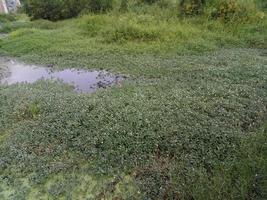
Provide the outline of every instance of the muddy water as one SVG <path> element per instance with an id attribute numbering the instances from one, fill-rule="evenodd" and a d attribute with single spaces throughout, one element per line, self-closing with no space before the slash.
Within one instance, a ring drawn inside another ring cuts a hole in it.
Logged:
<path id="1" fill-rule="evenodd" d="M 27 65 L 13 60 L 0 58 L 0 74 L 2 72 L 2 76 L 0 75 L 0 83 L 9 85 L 19 83 L 33 83 L 39 80 L 58 80 L 63 82 L 67 84 L 73 85 L 77 92 L 89 93 L 93 92 L 99 88 L 104 88 L 114 84 L 118 84 L 124 79 L 120 76 L 115 75 L 104 71 L 91 71 L 72 69 L 67 69 L 60 71 L 55 71 L 50 67 L 46 67 L 31 65 Z"/>

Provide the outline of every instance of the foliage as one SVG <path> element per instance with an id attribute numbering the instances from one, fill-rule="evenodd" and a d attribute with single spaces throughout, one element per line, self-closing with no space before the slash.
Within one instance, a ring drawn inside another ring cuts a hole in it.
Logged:
<path id="1" fill-rule="evenodd" d="M 249 20 L 250 16 L 248 15 L 252 15 L 256 13 L 255 6 L 254 9 L 248 6 L 248 4 L 242 4 L 240 3 L 236 0 L 225 0 L 220 2 L 215 10 L 212 14 L 213 17 L 215 18 L 219 18 L 227 22 L 232 21 L 240 21 L 242 22 L 246 20 Z"/>
<path id="2" fill-rule="evenodd" d="M 120 12 L 124 12 L 128 10 L 128 0 L 122 0 L 120 6 L 119 10 Z"/>
<path id="3" fill-rule="evenodd" d="M 127 19 L 128 20 L 124 20 L 120 21 L 112 27 L 111 28 L 106 30 L 106 32 L 103 32 L 104 40 L 104 41 L 109 43 L 112 42 L 118 43 L 122 43 L 126 41 L 137 41 L 142 42 L 147 41 L 153 41 L 158 40 L 161 38 L 161 34 L 159 30 L 151 28 L 151 29 L 145 27 L 137 23 L 135 23 Z"/>
<path id="4" fill-rule="evenodd" d="M 267 2 L 264 0 L 258 0 L 260 1 L 256 1 L 257 5 L 263 10 L 267 11 Z"/>
<path id="5" fill-rule="evenodd" d="M 94 15 L 85 15 L 76 19 L 59 22 L 50 22 L 45 20 L 29 21 L 21 21 L 3 26 L 1 31 L 12 32 L 8 40 L 2 41 L 3 46 L 0 51 L 6 51 L 14 53 L 14 55 L 32 55 L 37 53 L 43 55 L 37 57 L 44 61 L 48 57 L 56 63 L 63 62 L 72 65 L 76 62 L 82 62 L 82 65 L 87 65 L 85 59 L 89 52 L 96 54 L 105 54 L 105 52 L 130 52 L 143 53 L 147 52 L 158 53 L 176 53 L 180 54 L 189 53 L 196 53 L 223 47 L 253 47 L 262 48 L 266 47 L 267 24 L 265 19 L 260 19 L 250 23 L 239 23 L 231 22 L 231 25 L 215 20 L 208 20 L 205 18 L 193 18 L 181 20 L 178 18 L 165 18 L 156 14 L 143 14 L 126 13 L 119 15 L 108 14 Z M 13 43 L 21 44 L 16 49 L 12 48 Z"/>
<path id="6" fill-rule="evenodd" d="M 205 0 L 180 0 L 179 7 L 180 5 L 180 14 L 185 15 L 189 15 L 193 16 L 195 15 L 199 15 L 203 13 L 203 11 L 205 4 Z"/>
<path id="7" fill-rule="evenodd" d="M 88 0 L 90 1 L 84 0 L 49 0 L 45 1 L 41 0 L 27 0 L 24 4 L 24 6 L 26 13 L 34 19 L 39 19 L 41 18 L 50 20 L 55 21 L 61 19 L 70 18 L 78 15 L 82 10 L 87 9 L 94 12 L 101 12 L 106 11 L 112 8 L 113 3 L 112 0 Z"/>
<path id="8" fill-rule="evenodd" d="M 56 82 L 41 82 L 31 85 L 0 86 L 0 109 L 1 121 L 0 132 L 9 133 L 2 142 L 0 149 L 1 161 L 1 177 L 7 184 L 1 185 L 8 188 L 3 191 L 10 191 L 10 195 L 14 194 L 11 189 L 18 191 L 27 198 L 32 193 L 33 185 L 38 188 L 39 194 L 55 198 L 77 194 L 76 191 L 83 191 L 80 177 L 97 174 L 104 176 L 104 182 L 93 176 L 99 186 L 94 190 L 99 198 L 110 194 L 121 182 L 121 174 L 127 174 L 133 181 L 125 193 L 138 199 L 173 198 L 179 197 L 183 199 L 193 198 L 204 199 L 231 199 L 265 195 L 262 190 L 265 186 L 262 180 L 266 175 L 263 167 L 266 166 L 264 145 L 266 137 L 257 132 L 254 137 L 261 137 L 254 142 L 249 136 L 253 136 L 252 132 L 260 127 L 266 118 L 266 60 L 261 50 L 243 50 L 223 50 L 202 55 L 186 56 L 124 54 L 103 56 L 99 59 L 92 55 L 86 57 L 88 67 L 110 69 L 136 76 L 137 80 L 128 80 L 122 86 L 100 91 L 92 95 L 84 94 L 77 95 L 71 88 Z M 21 184 L 13 184 L 25 177 L 27 189 L 23 189 Z M 64 177 L 57 181 L 54 180 L 60 173 Z M 82 174 L 74 176 L 69 180 L 67 174 Z M 17 116 L 22 110 L 29 114 Z M 262 149 L 257 147 L 261 144 L 257 141 L 262 141 Z M 250 146 L 254 148 L 243 147 L 243 143 Z M 260 178 L 254 181 L 255 173 Z M 132 187 L 137 189 L 133 189 L 135 196 L 130 192 Z M 9 195 L 1 199 L 9 199 Z M 54 184 L 47 184 L 52 180 Z"/>
<path id="9" fill-rule="evenodd" d="M 181 19 L 177 17 L 178 8 L 160 7 L 158 3 L 152 4 L 138 4 L 134 12 L 130 0 L 126 12 L 122 13 L 89 14 L 73 19 L 55 22 L 44 20 L 29 21 L 28 18 L 18 16 L 19 20 L 5 23 L 3 29 L 10 33 L 8 37 L 1 40 L 0 55 L 5 56 L 15 56 L 25 61 L 48 65 L 52 64 L 56 69 L 71 67 L 75 68 L 100 69 L 127 75 L 128 79 L 120 85 L 91 94 L 77 94 L 69 86 L 57 81 L 40 81 L 34 84 L 0 85 L 0 199 L 100 199 L 230 199 L 266 199 L 267 154 L 266 149 L 266 137 L 267 79 L 266 56 L 267 22 L 265 17 L 254 20 L 229 20 L 227 24 L 222 20 L 210 20 L 210 13 L 219 5 L 209 1 L 203 16 L 193 17 Z M 0 77 L 7 73 L 0 66 Z"/>
<path id="10" fill-rule="evenodd" d="M 150 4 L 151 4 L 161 1 L 159 0 L 142 0 L 142 2 Z"/>
<path id="11" fill-rule="evenodd" d="M 111 10 L 113 6 L 113 0 L 90 0 L 89 3 L 89 5 L 88 6 L 90 11 L 95 12 L 103 12 Z"/>
<path id="12" fill-rule="evenodd" d="M 0 23 L 6 23 L 11 21 L 15 21 L 16 19 L 16 17 L 12 14 L 0 14 Z"/>
<path id="13" fill-rule="evenodd" d="M 38 0 L 26 0 L 24 7 L 26 11 L 33 19 L 37 19 L 41 18 L 55 21 L 56 20 L 74 17 L 81 13 L 92 12 L 97 13 L 110 11 L 112 10 L 120 12 L 130 11 L 131 12 L 149 12 L 157 8 L 168 10 L 168 15 L 177 16 L 178 14 L 181 16 L 193 16 L 206 14 L 210 15 L 211 10 L 211 15 L 215 18 L 220 18 L 228 21 L 234 17 L 234 21 L 238 18 L 244 21 L 252 15 L 259 9 L 264 9 L 265 5 L 261 0 L 246 1 L 238 0 L 214 0 L 210 1 L 200 0 L 139 0 L 85 0 L 50 0 L 46 1 Z"/>
<path id="14" fill-rule="evenodd" d="M 75 14 L 70 13 L 70 8 L 67 7 L 67 0 L 66 1 L 56 0 L 50 0 L 46 1 L 38 0 L 28 0 L 24 3 L 24 7 L 26 12 L 30 16 L 35 19 L 44 18 L 42 19 L 56 20 L 75 16 Z"/>

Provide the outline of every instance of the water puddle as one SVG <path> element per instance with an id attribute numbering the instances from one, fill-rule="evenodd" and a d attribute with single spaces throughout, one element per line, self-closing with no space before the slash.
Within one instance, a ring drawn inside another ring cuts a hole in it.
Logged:
<path id="1" fill-rule="evenodd" d="M 67 69 L 60 71 L 56 71 L 51 68 L 33 65 L 28 65 L 12 60 L 4 59 L 0 59 L 0 79 L 0 83 L 9 85 L 19 83 L 33 83 L 39 80 L 58 80 L 70 85 L 74 86 L 76 92 L 89 93 L 96 91 L 99 88 L 105 88 L 112 85 L 119 84 L 123 79 L 123 77 L 117 75 L 111 74 L 105 71 L 92 71 L 72 69 Z M 2 70 L 2 77 L 1 75 Z"/>

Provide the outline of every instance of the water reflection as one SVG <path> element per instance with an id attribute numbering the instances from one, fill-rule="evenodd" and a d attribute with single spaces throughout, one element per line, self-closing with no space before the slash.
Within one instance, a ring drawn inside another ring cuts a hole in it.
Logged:
<path id="1" fill-rule="evenodd" d="M 2 60 L 0 63 L 0 69 L 5 70 L 6 72 L 4 77 L 0 80 L 2 84 L 9 84 L 7 85 L 18 83 L 33 83 L 39 80 L 59 80 L 65 83 L 70 84 L 74 86 L 77 92 L 92 92 L 99 88 L 107 87 L 107 86 L 118 83 L 122 81 L 122 77 L 102 71 L 91 71 L 72 69 L 67 69 L 60 71 L 55 71 L 50 68 L 32 65 L 28 65 L 24 64 L 11 60 Z"/>

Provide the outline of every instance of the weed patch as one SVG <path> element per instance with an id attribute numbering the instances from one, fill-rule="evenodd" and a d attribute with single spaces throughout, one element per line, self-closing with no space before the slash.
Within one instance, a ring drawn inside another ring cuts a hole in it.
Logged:
<path id="1" fill-rule="evenodd" d="M 25 188 L 15 184 L 4 190 L 11 192 L 2 199 L 7 199 L 18 191 L 24 196 L 33 195 L 31 186 L 36 184 L 51 198 L 74 196 L 78 190 L 79 195 L 87 197 L 91 194 L 101 198 L 113 197 L 124 198 L 139 197 L 136 199 L 173 198 L 180 197 L 185 200 L 190 197 L 204 199 L 225 198 L 232 199 L 264 195 L 264 180 L 265 175 L 264 140 L 252 139 L 253 135 L 260 138 L 263 133 L 258 131 L 266 119 L 266 58 L 260 55 L 260 50 L 239 50 L 222 50 L 206 55 L 163 57 L 151 56 L 117 57 L 117 62 L 124 65 L 114 69 L 128 71 L 122 66 L 133 66 L 128 72 L 140 77 L 139 80 L 127 82 L 121 87 L 98 92 L 92 95 L 83 94 L 78 95 L 63 84 L 43 81 L 30 85 L 0 86 L 0 94 L 1 130 L 10 130 L 10 134 L 2 143 L 0 147 L 1 163 L 1 178 L 7 177 L 12 182 L 24 177 L 30 184 Z M 92 174 L 106 177 L 95 194 L 85 190 L 79 177 L 75 176 L 69 181 L 67 174 L 72 173 L 82 173 L 82 177 Z M 19 124 L 13 120 L 18 108 L 27 108 L 27 120 L 21 120 Z M 128 178 L 130 186 L 121 178 L 121 174 L 125 174 Z M 55 179 L 60 172 L 63 178 Z M 51 176 L 53 181 L 46 185 Z M 127 64 L 125 58 L 131 58 Z M 255 178 L 255 173 L 259 175 L 259 179 Z M 34 117 L 36 112 L 38 117 Z"/>
<path id="2" fill-rule="evenodd" d="M 266 18 L 260 16 L 239 19 L 239 7 L 233 10 L 225 3 L 226 10 L 215 10 L 218 16 L 211 19 L 212 10 L 206 10 L 202 16 L 182 19 L 178 17 L 178 8 L 169 9 L 159 2 L 136 3 L 128 1 L 127 12 L 92 15 L 85 14 L 75 19 L 53 22 L 43 20 L 31 21 L 25 17 L 16 21 L 6 23 L 8 28 L 1 30 L 11 34 L 1 40 L 0 54 L 19 57 L 23 61 L 53 66 L 56 68 L 80 68 L 106 70 L 131 77 L 120 86 L 98 91 L 92 94 L 77 94 L 68 86 L 58 81 L 40 81 L 33 84 L 0 85 L 0 199 L 61 199 L 206 199 L 266 199 L 266 131 L 267 75 L 266 45 L 267 27 Z M 7 73 L 0 68 L 0 77 Z M 209 4 L 209 8 L 218 6 Z"/>

